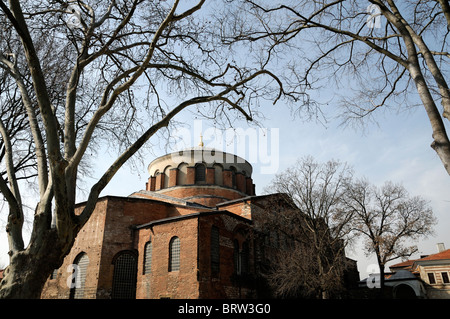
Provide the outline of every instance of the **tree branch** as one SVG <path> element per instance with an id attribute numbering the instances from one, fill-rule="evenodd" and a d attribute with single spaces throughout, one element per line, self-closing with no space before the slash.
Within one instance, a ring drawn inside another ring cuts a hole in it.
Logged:
<path id="1" fill-rule="evenodd" d="M 43 194 L 47 186 L 48 182 L 47 157 L 45 150 L 45 146 L 38 122 L 36 113 L 31 101 L 27 88 L 22 77 L 13 62 L 8 61 L 0 54 L 0 67 L 3 67 L 15 80 L 20 92 L 22 100 L 26 110 L 35 148 L 38 170 L 38 180 L 40 193 Z"/>
<path id="2" fill-rule="evenodd" d="M 13 155 L 13 151 L 10 138 L 8 132 L 7 132 L 2 120 L 0 120 L 0 133 L 2 137 L 5 148 L 5 161 L 9 184 L 10 184 L 10 188 L 8 188 L 4 179 L 0 175 L 0 190 L 7 200 L 10 208 L 7 227 L 8 238 L 10 250 L 10 254 L 23 250 L 24 244 L 22 234 L 22 226 L 24 221 L 24 217 L 22 207 L 22 202 L 19 188 L 18 187 L 12 155 Z"/>

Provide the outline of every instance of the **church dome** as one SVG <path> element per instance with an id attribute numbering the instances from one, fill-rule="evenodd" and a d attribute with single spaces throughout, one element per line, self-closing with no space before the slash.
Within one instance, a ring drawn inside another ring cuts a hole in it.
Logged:
<path id="1" fill-rule="evenodd" d="M 146 188 L 147 191 L 153 191 L 158 193 L 199 203 L 210 206 L 221 202 L 254 195 L 254 185 L 252 181 L 252 166 L 244 159 L 236 155 L 200 146 L 181 151 L 170 153 L 157 158 L 150 163 L 148 167 L 148 171 L 150 176 Z"/>

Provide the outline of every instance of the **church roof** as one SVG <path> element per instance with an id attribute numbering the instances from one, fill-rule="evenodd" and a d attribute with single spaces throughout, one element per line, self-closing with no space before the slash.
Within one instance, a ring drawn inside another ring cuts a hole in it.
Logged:
<path id="1" fill-rule="evenodd" d="M 159 193 L 152 191 L 141 190 L 133 193 L 128 197 L 132 198 L 149 199 L 151 199 L 168 203 L 199 208 L 211 209 L 210 208 L 210 207 L 194 202 L 185 200 L 185 199 L 169 196 Z"/>
<path id="2" fill-rule="evenodd" d="M 133 226 L 134 229 L 141 229 L 150 227 L 161 224 L 179 221 L 182 220 L 212 215 L 227 215 L 231 217 L 235 218 L 250 224 L 252 223 L 252 221 L 244 217 L 237 215 L 226 210 L 210 210 L 212 211 L 201 212 L 197 212 L 189 214 L 165 218 L 152 221 L 144 224 L 138 225 Z"/>

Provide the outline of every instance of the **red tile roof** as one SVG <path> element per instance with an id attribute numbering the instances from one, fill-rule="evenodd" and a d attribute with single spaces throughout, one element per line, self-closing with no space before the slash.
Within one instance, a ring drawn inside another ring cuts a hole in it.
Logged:
<path id="1" fill-rule="evenodd" d="M 433 254 L 423 258 L 422 258 L 417 261 L 435 260 L 439 260 L 450 259 L 450 248 L 439 253 Z"/>
<path id="2" fill-rule="evenodd" d="M 411 268 L 413 264 L 416 260 L 409 260 L 389 266 L 389 268 L 396 268 L 409 269 Z"/>
<path id="3" fill-rule="evenodd" d="M 450 259 L 450 248 L 439 253 L 429 255 L 425 257 L 419 259 L 409 260 L 389 266 L 389 268 L 393 270 L 394 271 L 397 269 L 403 269 L 413 271 L 413 266 L 415 262 L 425 261 L 440 260 Z"/>

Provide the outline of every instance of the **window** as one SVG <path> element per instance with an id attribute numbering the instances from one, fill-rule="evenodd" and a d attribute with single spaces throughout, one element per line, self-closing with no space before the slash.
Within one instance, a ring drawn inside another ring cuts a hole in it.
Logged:
<path id="1" fill-rule="evenodd" d="M 87 268 L 89 263 L 89 259 L 86 253 L 81 253 L 75 258 L 73 268 L 73 272 L 72 277 L 73 275 L 72 285 L 69 298 L 72 299 L 84 299 L 85 285 L 87 272 Z"/>
<path id="2" fill-rule="evenodd" d="M 214 176 L 215 174 L 214 180 L 214 184 L 217 185 L 223 185 L 223 169 L 222 165 L 216 163 L 213 165 L 214 171 Z"/>
<path id="3" fill-rule="evenodd" d="M 238 239 L 237 241 L 235 238 L 234 243 L 234 251 L 233 255 L 234 263 L 234 270 L 236 274 L 240 275 L 241 271 L 240 258 L 240 251 Z"/>
<path id="4" fill-rule="evenodd" d="M 428 276 L 428 280 L 430 284 L 434 284 L 436 283 L 435 278 L 433 273 L 429 273 L 427 274 Z"/>
<path id="5" fill-rule="evenodd" d="M 174 237 L 170 240 L 169 247 L 169 267 L 168 271 L 170 272 L 174 271 L 178 271 L 180 266 L 180 240 L 178 237 Z"/>
<path id="6" fill-rule="evenodd" d="M 163 174 L 163 188 L 165 188 L 169 187 L 170 171 L 172 168 L 171 166 L 167 166 L 164 170 L 162 176 Z"/>
<path id="7" fill-rule="evenodd" d="M 241 259 L 241 273 L 243 274 L 247 274 L 249 271 L 249 247 L 247 242 L 244 242 L 242 245 L 242 251 L 240 255 Z"/>
<path id="8" fill-rule="evenodd" d="M 450 283 L 449 279 L 448 272 L 442 272 L 441 274 L 443 282 L 444 283 Z"/>
<path id="9" fill-rule="evenodd" d="M 152 242 L 150 241 L 145 244 L 144 255 L 144 274 L 148 274 L 151 272 L 152 256 Z"/>
<path id="10" fill-rule="evenodd" d="M 234 259 L 235 273 L 238 275 L 247 274 L 249 271 L 249 247 L 247 242 L 243 242 L 242 245 L 242 250 L 240 250 L 239 244 L 238 240 L 234 240 Z"/>
<path id="11" fill-rule="evenodd" d="M 177 185 L 185 185 L 186 183 L 187 172 L 188 168 L 188 164 L 187 164 L 183 162 L 178 167 L 177 181 Z"/>
<path id="12" fill-rule="evenodd" d="M 112 291 L 112 299 L 134 299 L 136 291 L 136 284 L 137 266 L 136 257 L 133 253 L 126 251 L 120 253 L 114 262 L 114 269 Z"/>
<path id="13" fill-rule="evenodd" d="M 232 166 L 231 168 L 230 166 L 230 168 L 232 175 L 231 174 L 232 180 L 232 187 L 235 188 L 236 188 L 236 168 Z"/>
<path id="14" fill-rule="evenodd" d="M 219 234 L 219 230 L 216 226 L 212 226 L 211 231 L 211 271 L 214 275 L 215 274 L 219 273 L 220 257 L 220 249 Z"/>
<path id="15" fill-rule="evenodd" d="M 195 168 L 195 181 L 196 183 L 201 182 L 205 182 L 206 180 L 206 170 L 205 165 L 201 164 L 197 164 Z"/>

